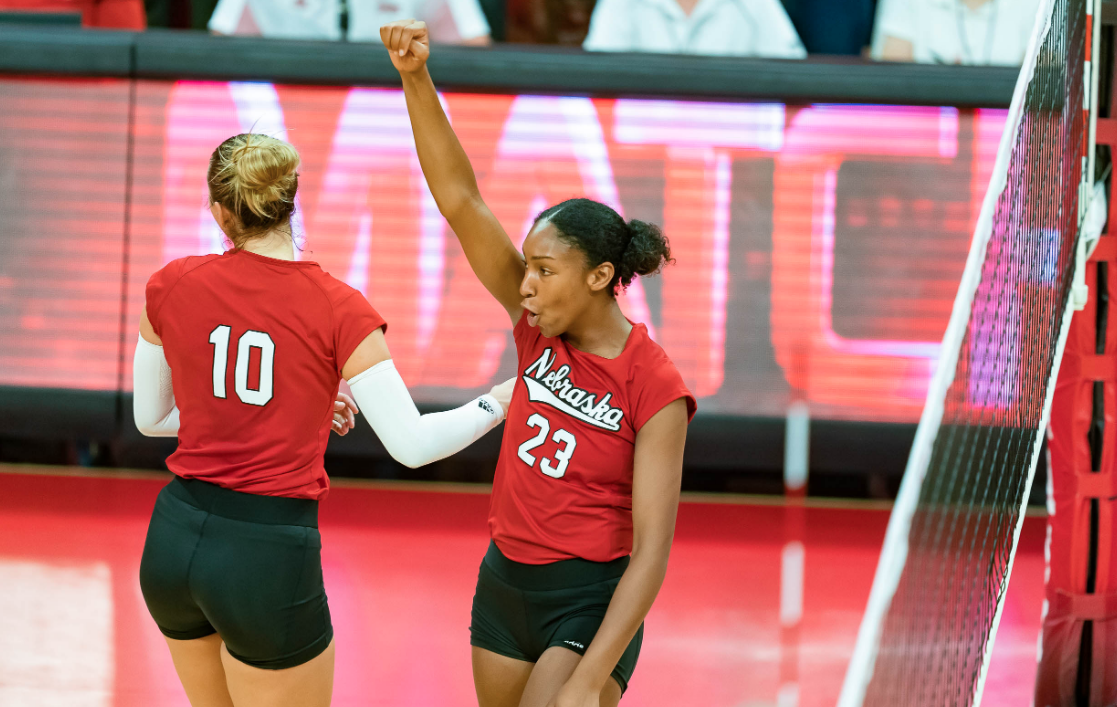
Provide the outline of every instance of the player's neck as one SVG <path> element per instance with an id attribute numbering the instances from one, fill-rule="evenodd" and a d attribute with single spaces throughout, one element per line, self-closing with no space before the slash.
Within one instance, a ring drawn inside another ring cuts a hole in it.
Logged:
<path id="1" fill-rule="evenodd" d="M 279 231 L 272 231 L 262 236 L 251 239 L 244 244 L 243 250 L 262 256 L 282 260 L 294 261 L 294 248 L 292 240 L 289 234 Z"/>
<path id="2" fill-rule="evenodd" d="M 623 352 L 633 326 L 624 316 L 614 298 L 609 298 L 607 302 L 601 302 L 599 311 L 589 310 L 579 319 L 587 325 L 572 327 L 561 336 L 567 344 L 583 352 L 592 354 L 608 359 L 617 358 Z"/>

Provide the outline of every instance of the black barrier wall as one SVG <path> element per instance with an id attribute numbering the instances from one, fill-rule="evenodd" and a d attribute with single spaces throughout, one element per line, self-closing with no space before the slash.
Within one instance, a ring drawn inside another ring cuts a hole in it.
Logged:
<path id="1" fill-rule="evenodd" d="M 840 58 L 814 58 L 804 61 L 584 52 L 580 50 L 507 45 L 492 48 L 440 47 L 430 61 L 430 70 L 441 88 L 510 93 L 527 92 L 639 97 L 676 97 L 793 102 L 825 102 L 1008 108 L 1018 71 L 1010 67 L 973 67 L 882 63 Z M 372 44 L 219 37 L 196 33 L 155 30 L 139 33 L 58 28 L 43 29 L 0 26 L 0 72 L 84 76 L 267 81 L 325 85 L 399 85 L 398 77 L 382 48 Z"/>

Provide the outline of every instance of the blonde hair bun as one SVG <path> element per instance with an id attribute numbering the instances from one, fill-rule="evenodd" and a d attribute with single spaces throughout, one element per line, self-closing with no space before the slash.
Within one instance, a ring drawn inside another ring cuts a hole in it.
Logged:
<path id="1" fill-rule="evenodd" d="M 228 229 L 236 232 L 227 234 L 237 248 L 242 247 L 244 241 L 288 224 L 293 212 L 298 183 L 297 169 L 301 160 L 297 150 L 287 142 L 266 135 L 246 133 L 231 137 L 216 148 L 211 157 L 208 173 L 208 182 L 211 201 L 219 203 L 235 215 L 239 223 Z"/>

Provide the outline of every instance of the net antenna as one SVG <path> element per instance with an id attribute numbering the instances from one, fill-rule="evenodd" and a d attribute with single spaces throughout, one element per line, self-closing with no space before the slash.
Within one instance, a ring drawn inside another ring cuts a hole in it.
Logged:
<path id="1" fill-rule="evenodd" d="M 896 503 L 891 516 L 868 604 L 838 702 L 839 707 L 930 707 L 979 705 L 1040 449 L 1071 316 L 1080 226 L 1092 184 L 1097 85 L 1096 68 L 1090 60 L 1097 50 L 1101 0 L 1042 0 L 1011 104 L 993 172 Z"/>

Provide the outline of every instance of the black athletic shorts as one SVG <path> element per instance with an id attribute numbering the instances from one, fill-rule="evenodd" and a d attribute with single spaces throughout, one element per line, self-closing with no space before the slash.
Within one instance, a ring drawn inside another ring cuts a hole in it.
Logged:
<path id="1" fill-rule="evenodd" d="M 604 563 L 573 559 L 540 565 L 523 564 L 510 560 L 491 542 L 480 568 L 472 610 L 471 645 L 519 660 L 534 662 L 550 647 L 560 646 L 583 655 L 599 628 L 618 583 L 629 562 L 628 556 Z M 622 692 L 626 690 L 639 655 L 643 632 L 642 624 L 612 673 Z"/>
<path id="2" fill-rule="evenodd" d="M 333 631 L 321 569 L 321 539 L 317 526 L 317 501 L 265 496 L 232 491 L 206 482 L 175 478 L 158 496 L 149 527 L 140 568 L 140 584 L 149 611 L 165 637 L 186 641 L 218 633 L 232 656 L 246 664 L 265 669 L 284 669 L 302 664 L 321 654 L 332 641 Z"/>

